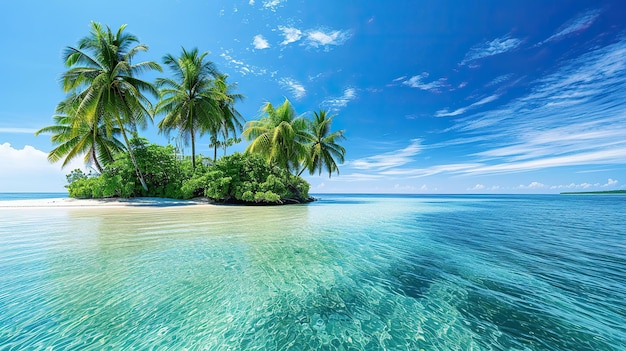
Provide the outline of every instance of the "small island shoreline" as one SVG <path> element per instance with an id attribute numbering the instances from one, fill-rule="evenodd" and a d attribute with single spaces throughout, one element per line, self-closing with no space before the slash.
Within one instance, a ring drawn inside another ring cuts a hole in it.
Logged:
<path id="1" fill-rule="evenodd" d="M 564 195 L 626 195 L 626 190 L 611 190 L 607 191 L 600 191 L 580 192 L 562 192 L 559 194 Z"/>
<path id="2" fill-rule="evenodd" d="M 77 208 L 128 207 L 169 207 L 192 206 L 217 206 L 206 199 L 199 198 L 188 200 L 148 197 L 138 197 L 136 198 L 111 198 L 89 199 L 63 198 L 34 199 L 16 200 L 0 200 L 0 209 L 5 208 Z"/>

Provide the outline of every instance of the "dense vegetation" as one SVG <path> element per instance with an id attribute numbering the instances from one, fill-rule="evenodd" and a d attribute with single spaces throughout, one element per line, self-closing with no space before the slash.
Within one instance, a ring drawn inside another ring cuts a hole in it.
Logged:
<path id="1" fill-rule="evenodd" d="M 69 196 L 77 198 L 131 197 L 143 196 L 188 199 L 198 197 L 205 197 L 215 202 L 228 203 L 272 204 L 299 203 L 311 201 L 308 195 L 309 186 L 307 182 L 279 167 L 269 165 L 260 155 L 236 153 L 222 158 L 212 165 L 207 162 L 197 162 L 195 169 L 190 159 L 180 159 L 173 145 L 163 146 L 150 144 L 144 139 L 132 139 L 131 143 L 137 164 L 142 170 L 145 182 L 149 190 L 145 190 L 137 178 L 134 169 L 134 165 L 127 151 L 116 156 L 116 161 L 110 164 L 99 174 L 85 174 L 80 170 L 75 170 L 67 176 Z"/>
<path id="2" fill-rule="evenodd" d="M 157 78 L 154 84 L 137 78 L 140 73 L 163 70 L 155 61 L 133 62 L 136 54 L 149 50 L 133 35 L 125 32 L 125 25 L 115 31 L 92 21 L 90 34 L 79 41 L 77 46 L 66 48 L 63 58 L 68 69 L 62 76 L 63 88 L 67 95 L 57 106 L 54 125 L 43 128 L 35 134 L 50 133 L 52 142 L 55 146 L 48 156 L 50 162 L 63 161 L 63 167 L 76 157 L 84 156 L 84 160 L 95 172 L 88 174 L 76 169 L 67 177 L 70 197 L 87 198 L 150 196 L 186 199 L 201 196 L 220 202 L 270 204 L 309 202 L 309 184 L 299 177 L 306 169 L 312 174 L 327 171 L 329 175 L 340 172 L 336 163 L 344 162 L 345 149 L 337 143 L 344 138 L 343 131 L 331 131 L 332 117 L 322 110 L 314 113 L 312 118 L 297 114 L 288 100 L 276 108 L 269 102 L 262 109 L 264 116 L 258 120 L 246 123 L 234 105 L 244 97 L 233 92 L 237 85 L 226 81 L 228 76 L 219 72 L 213 63 L 206 59 L 207 53 L 183 49 L 179 56 L 165 55 L 162 62 L 172 71 L 173 78 Z M 178 156 L 177 147 L 153 145 L 138 136 L 138 130 L 145 128 L 155 115 L 164 115 L 158 125 L 159 131 L 166 134 L 176 130 L 181 141 L 191 145 L 192 156 L 187 159 Z M 236 154 L 217 159 L 217 148 L 229 146 L 240 141 L 237 131 L 250 143 L 244 154 Z M 214 153 L 212 162 L 195 152 L 197 137 L 209 134 Z M 154 105 L 149 95 L 156 99 Z"/>

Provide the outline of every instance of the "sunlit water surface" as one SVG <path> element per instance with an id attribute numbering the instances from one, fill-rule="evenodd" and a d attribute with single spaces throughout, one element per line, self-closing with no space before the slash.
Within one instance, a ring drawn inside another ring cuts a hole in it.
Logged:
<path id="1" fill-rule="evenodd" d="M 626 196 L 434 196 L 428 197 L 350 196 L 328 195 L 313 204 L 281 207 L 233 207 L 227 206 L 34 209 L 0 209 L 0 350 L 541 350 L 626 350 Z"/>

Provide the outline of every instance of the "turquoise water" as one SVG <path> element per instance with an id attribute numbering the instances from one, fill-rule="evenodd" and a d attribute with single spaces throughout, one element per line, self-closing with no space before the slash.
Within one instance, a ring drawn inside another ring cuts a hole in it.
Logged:
<path id="1" fill-rule="evenodd" d="M 53 192 L 51 193 L 28 193 L 24 192 L 10 193 L 4 193 L 0 192 L 0 201 L 15 200 L 30 200 L 39 199 L 62 198 L 68 198 L 68 192 L 62 193 Z"/>
<path id="2" fill-rule="evenodd" d="M 536 350 L 626 350 L 626 196 L 388 196 L 322 195 L 320 201 L 307 205 L 276 207 L 235 207 L 231 206 L 19 209 L 0 208 L 0 350 Z"/>

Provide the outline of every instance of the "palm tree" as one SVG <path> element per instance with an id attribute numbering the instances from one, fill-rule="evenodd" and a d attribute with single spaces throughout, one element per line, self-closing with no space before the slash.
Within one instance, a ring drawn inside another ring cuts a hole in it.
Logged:
<path id="1" fill-rule="evenodd" d="M 229 137 L 232 133 L 234 140 L 237 140 L 237 132 L 242 130 L 243 126 L 244 120 L 240 113 L 235 108 L 235 102 L 244 100 L 243 94 L 237 94 L 232 92 L 238 85 L 235 83 L 230 84 L 226 82 L 228 75 L 222 74 L 218 74 L 214 82 L 214 91 L 218 100 L 219 110 L 219 118 L 214 119 L 218 124 L 211 127 L 212 141 L 212 145 L 214 148 L 214 156 L 216 156 L 218 146 L 225 148 L 233 144 L 228 145 Z M 217 140 L 218 134 L 221 134 L 222 140 L 216 143 L 213 139 Z"/>
<path id="2" fill-rule="evenodd" d="M 227 148 L 242 141 L 242 139 L 237 137 L 231 137 L 221 143 L 222 149 L 223 147 L 224 156 L 226 156 L 226 152 Z"/>
<path id="3" fill-rule="evenodd" d="M 200 54 L 196 48 L 188 52 L 183 48 L 180 57 L 176 58 L 169 54 L 164 57 L 163 61 L 173 72 L 176 79 L 162 78 L 157 79 L 156 84 L 161 90 L 161 99 L 156 108 L 157 113 L 166 115 L 158 125 L 161 131 L 167 133 L 174 129 L 178 129 L 180 135 L 184 137 L 186 142 L 191 141 L 192 151 L 192 165 L 195 169 L 195 144 L 196 134 L 202 135 L 208 131 L 214 126 L 220 124 L 220 107 L 218 103 L 219 95 L 215 93 L 213 79 L 217 73 L 213 63 L 205 60 L 207 52 Z"/>
<path id="4" fill-rule="evenodd" d="M 147 186 L 137 163 L 126 130 L 127 126 L 133 131 L 146 126 L 147 119 L 151 119 L 151 103 L 143 92 L 158 96 L 157 90 L 149 83 L 135 77 L 139 73 L 151 70 L 162 70 L 157 63 L 151 61 L 131 63 L 137 53 L 148 50 L 147 46 L 139 43 L 137 36 L 124 32 L 126 25 L 122 25 L 115 34 L 109 27 L 104 27 L 98 23 L 92 21 L 90 34 L 80 40 L 77 47 L 67 47 L 64 53 L 64 61 L 70 69 L 62 75 L 64 92 L 74 92 L 79 102 L 76 111 L 75 127 L 83 123 L 95 126 L 103 126 L 110 138 L 116 129 L 121 132 L 142 187 L 147 191 Z"/>
<path id="5" fill-rule="evenodd" d="M 213 162 L 216 162 L 217 156 L 217 148 L 222 146 L 222 142 L 219 140 L 218 139 L 216 135 L 212 135 L 210 138 L 211 143 L 210 141 L 209 147 L 213 148 L 214 149 L 214 153 Z"/>
<path id="6" fill-rule="evenodd" d="M 321 110 L 318 112 L 314 112 L 314 118 L 309 125 L 309 131 L 312 137 L 312 143 L 309 148 L 305 165 L 298 175 L 308 168 L 310 174 L 314 174 L 316 169 L 320 175 L 323 169 L 328 171 L 330 178 L 333 172 L 340 173 L 335 159 L 339 160 L 340 163 L 344 163 L 345 149 L 335 142 L 345 139 L 343 130 L 331 132 L 331 124 L 334 116 L 327 116 L 327 111 Z"/>
<path id="7" fill-rule="evenodd" d="M 311 137 L 307 130 L 307 120 L 301 116 L 297 116 L 293 107 L 287 98 L 283 104 L 276 108 L 269 102 L 265 104 L 262 110 L 266 116 L 260 119 L 248 122 L 242 134 L 246 139 L 252 141 L 247 147 L 246 152 L 258 153 L 265 157 L 271 164 L 275 164 L 289 171 L 297 171 L 301 162 L 306 158 L 307 144 Z"/>
<path id="8" fill-rule="evenodd" d="M 57 108 L 58 115 L 52 116 L 56 124 L 42 128 L 34 134 L 37 135 L 44 133 L 52 133 L 51 140 L 53 144 L 58 145 L 48 153 L 48 160 L 51 162 L 57 162 L 65 157 L 62 166 L 63 168 L 72 160 L 79 156 L 84 154 L 84 160 L 87 165 L 93 164 L 99 173 L 103 172 L 103 167 L 113 162 L 115 154 L 124 150 L 124 144 L 114 137 L 120 134 L 119 128 L 113 127 L 111 136 L 107 134 L 106 126 L 89 124 L 87 120 L 76 116 L 77 100 L 71 97 L 66 100 L 61 102 Z"/>

